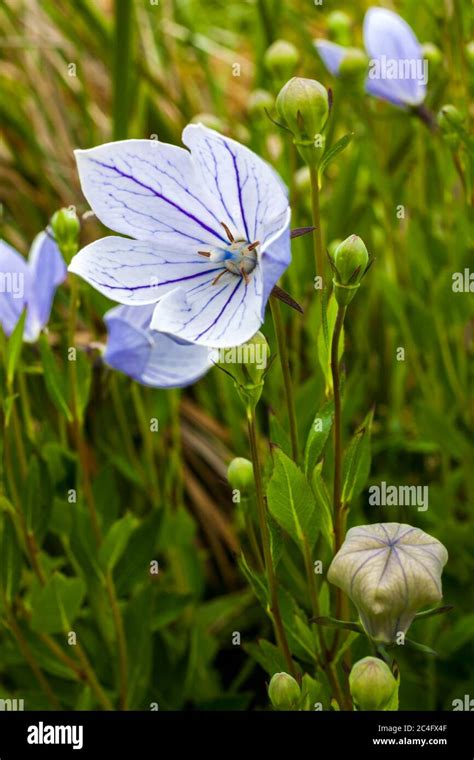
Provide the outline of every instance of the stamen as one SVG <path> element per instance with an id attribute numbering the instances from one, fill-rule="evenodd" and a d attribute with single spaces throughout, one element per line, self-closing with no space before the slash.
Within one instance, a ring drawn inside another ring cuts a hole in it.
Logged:
<path id="1" fill-rule="evenodd" d="M 216 276 L 212 282 L 212 286 L 213 284 L 214 286 L 227 271 L 230 271 L 225 268 L 223 268 L 221 272 Z"/>
<path id="2" fill-rule="evenodd" d="M 228 226 L 223 222 L 221 222 L 221 224 L 223 227 L 226 233 L 229 240 L 229 242 L 233 243 L 235 242 L 234 237 Z"/>
<path id="3" fill-rule="evenodd" d="M 260 241 L 255 241 L 255 242 L 248 246 L 248 251 L 252 251 L 260 245 Z"/>
<path id="4" fill-rule="evenodd" d="M 248 285 L 250 281 L 250 279 L 246 271 L 244 270 L 243 265 L 241 265 L 240 270 L 241 275 L 244 279 L 245 280 L 245 284 Z"/>
<path id="5" fill-rule="evenodd" d="M 211 253 L 207 251 L 198 251 L 198 254 L 208 258 L 211 256 Z"/>

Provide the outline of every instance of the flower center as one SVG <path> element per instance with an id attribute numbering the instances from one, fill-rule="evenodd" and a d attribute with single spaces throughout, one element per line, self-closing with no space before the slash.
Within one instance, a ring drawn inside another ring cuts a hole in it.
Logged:
<path id="1" fill-rule="evenodd" d="M 229 241 L 229 245 L 225 247 L 221 247 L 207 251 L 198 251 L 199 254 L 208 258 L 214 263 L 223 263 L 223 269 L 215 279 L 212 284 L 216 284 L 221 277 L 227 272 L 244 278 L 246 285 L 249 281 L 249 276 L 253 271 L 257 265 L 258 259 L 257 249 L 260 243 L 258 241 L 251 243 L 245 240 L 236 240 L 226 224 L 223 222 L 221 223 L 225 230 Z"/>

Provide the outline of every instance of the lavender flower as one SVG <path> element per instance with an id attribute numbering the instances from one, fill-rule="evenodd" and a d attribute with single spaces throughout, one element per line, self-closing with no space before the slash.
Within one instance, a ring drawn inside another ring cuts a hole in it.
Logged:
<path id="1" fill-rule="evenodd" d="M 362 624 L 370 637 L 378 641 L 387 643 L 394 642 L 398 633 L 405 633 L 419 609 L 426 605 L 439 602 L 442 597 L 441 578 L 442 570 L 448 559 L 448 554 L 443 544 L 421 530 L 406 524 L 392 523 L 383 523 L 356 527 L 349 530 L 342 546 L 332 561 L 328 573 L 328 580 L 340 588 L 351 598 L 358 610 Z"/>
<path id="2" fill-rule="evenodd" d="M 48 322 L 56 289 L 66 278 L 66 265 L 55 242 L 46 232 L 42 232 L 34 240 L 27 260 L 3 240 L 0 241 L 0 324 L 7 336 L 13 332 L 25 308 L 27 311 L 23 339 L 28 342 L 36 342 L 41 331 Z"/>
<path id="3" fill-rule="evenodd" d="M 284 185 L 271 167 L 247 148 L 202 125 L 188 125 L 183 132 L 183 141 L 190 151 L 153 140 L 127 140 L 75 152 L 83 191 L 98 218 L 113 230 L 129 237 L 106 237 L 87 246 L 73 258 L 69 268 L 111 299 L 127 305 L 156 304 L 152 321 L 153 329 L 176 336 L 182 340 L 215 347 L 235 346 L 251 338 L 264 320 L 265 305 L 276 282 L 290 262 L 289 207 Z"/>
<path id="4" fill-rule="evenodd" d="M 422 103 L 426 95 L 426 63 L 423 59 L 422 48 L 410 26 L 397 14 L 385 8 L 372 7 L 368 10 L 364 18 L 363 31 L 364 44 L 369 58 L 369 69 L 365 84 L 366 91 L 399 107 L 416 107 Z M 326 67 L 333 75 L 337 76 L 344 58 L 351 49 L 326 40 L 316 40 L 315 45 Z"/>
<path id="5" fill-rule="evenodd" d="M 144 385 L 153 387 L 166 388 L 184 387 L 194 382 L 204 375 L 212 365 L 209 349 L 205 347 L 176 341 L 167 335 L 153 331 L 148 327 L 155 306 L 152 304 L 143 306 L 117 306 L 107 312 L 104 317 L 108 332 L 108 340 L 103 359 L 109 366 L 122 372 Z"/>

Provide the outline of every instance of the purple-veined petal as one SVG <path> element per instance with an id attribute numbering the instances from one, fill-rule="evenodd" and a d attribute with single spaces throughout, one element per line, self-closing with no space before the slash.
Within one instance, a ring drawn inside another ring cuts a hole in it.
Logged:
<path id="1" fill-rule="evenodd" d="M 209 351 L 206 347 L 176 342 L 167 335 L 148 329 L 154 308 L 153 304 L 145 306 L 120 306 L 112 308 L 104 317 L 108 332 L 108 340 L 104 360 L 108 365 L 128 375 L 144 385 L 163 388 L 183 387 L 194 382 L 204 375 L 212 365 Z"/>
<path id="2" fill-rule="evenodd" d="M 267 225 L 265 229 L 265 235 L 266 243 L 262 246 L 261 261 L 260 265 L 262 270 L 263 284 L 263 293 L 261 305 L 261 316 L 262 322 L 264 321 L 266 304 L 273 288 L 290 263 L 291 259 L 290 220 L 291 214 L 289 208 L 283 219 L 279 219 L 272 225 Z"/>
<path id="3" fill-rule="evenodd" d="M 56 243 L 46 232 L 41 232 L 34 240 L 30 251 L 28 264 L 31 276 L 31 286 L 28 301 L 28 309 L 25 330 L 25 340 L 36 341 L 41 330 L 48 322 L 56 289 L 65 280 L 67 273 L 66 265 Z"/>
<path id="4" fill-rule="evenodd" d="M 262 322 L 262 298 L 263 288 L 261 267 L 257 266 L 251 275 L 248 284 L 242 277 L 226 272 L 218 282 L 213 284 L 213 276 L 186 292 L 181 287 L 166 295 L 156 306 L 151 323 L 152 328 L 191 342 L 216 348 L 237 346 L 251 338 L 258 330 Z"/>
<path id="5" fill-rule="evenodd" d="M 83 193 L 99 219 L 112 230 L 142 240 L 155 240 L 162 246 L 179 246 L 183 249 L 194 250 L 203 245 L 218 245 L 227 240 L 220 225 L 221 215 L 215 211 L 218 205 L 197 176 L 189 152 L 181 148 L 153 140 L 136 140 L 132 139 L 105 144 L 88 150 L 79 150 L 75 152 Z"/>
<path id="6" fill-rule="evenodd" d="M 325 66 L 332 75 L 337 76 L 341 62 L 347 52 L 347 48 L 327 40 L 315 40 L 314 44 Z"/>
<path id="7" fill-rule="evenodd" d="M 184 129 L 182 139 L 184 144 L 190 148 L 193 162 L 203 187 L 208 188 L 217 206 L 220 219 L 228 224 L 236 238 L 243 239 L 251 243 L 262 239 L 264 225 L 281 216 L 288 206 L 288 200 L 281 180 L 270 165 L 246 147 L 237 142 L 199 124 L 191 124 Z"/>
<path id="8" fill-rule="evenodd" d="M 4 241 L 0 239 L 0 325 L 7 337 L 12 333 L 26 305 L 30 288 L 30 274 L 26 260 L 14 249 Z"/>
<path id="9" fill-rule="evenodd" d="M 73 258 L 68 270 L 79 275 L 99 291 L 114 301 L 125 304 L 141 304 L 154 303 L 171 290 L 181 286 L 186 290 L 215 277 L 220 271 L 223 265 L 210 262 L 207 258 L 199 256 L 196 250 L 186 251 L 174 248 L 167 249 L 154 242 L 133 240 L 116 236 L 109 236 L 96 241 L 85 247 Z"/>
<path id="10" fill-rule="evenodd" d="M 368 91 L 395 104 L 418 105 L 424 100 L 426 94 L 425 65 L 421 47 L 412 29 L 398 14 L 383 8 L 370 8 L 365 15 L 363 27 L 364 43 L 370 59 L 369 66 L 369 74 L 366 85 Z M 391 68 L 395 66 L 398 70 L 391 73 Z M 379 86 L 373 85 L 377 81 Z"/>

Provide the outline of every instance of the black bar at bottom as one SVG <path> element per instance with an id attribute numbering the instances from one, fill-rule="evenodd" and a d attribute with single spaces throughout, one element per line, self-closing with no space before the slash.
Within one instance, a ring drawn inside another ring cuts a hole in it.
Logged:
<path id="1" fill-rule="evenodd" d="M 174 755 L 175 751 L 205 752 L 207 757 L 224 757 L 237 751 L 245 753 L 263 749 L 266 759 L 271 752 L 280 759 L 287 750 L 289 760 L 303 756 L 316 758 L 329 756 L 342 757 L 364 756 L 386 758 L 402 756 L 409 758 L 449 758 L 455 760 L 470 760 L 474 759 L 473 712 L 398 712 L 394 713 L 280 712 L 157 712 L 108 713 L 88 712 L 0 712 L 0 760 L 16 760 L 25 756 L 54 758 L 93 757 L 103 750 L 110 757 L 130 757 L 134 760 L 147 756 Z"/>

